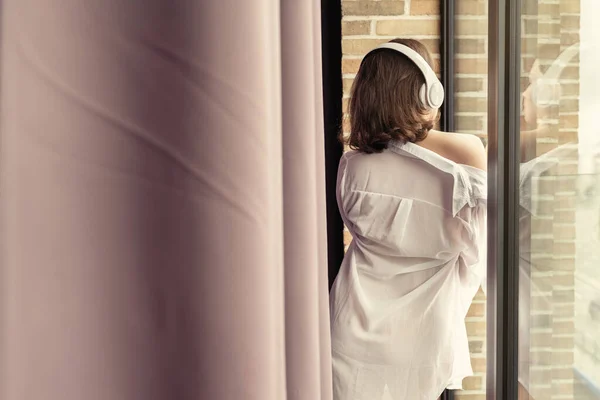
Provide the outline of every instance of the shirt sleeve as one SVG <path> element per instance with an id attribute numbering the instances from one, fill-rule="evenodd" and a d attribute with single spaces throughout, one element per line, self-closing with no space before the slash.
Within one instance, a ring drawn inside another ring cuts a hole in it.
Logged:
<path id="1" fill-rule="evenodd" d="M 474 292 L 468 296 L 474 295 L 480 287 L 486 292 L 487 278 L 487 174 L 485 171 L 469 167 L 465 167 L 468 190 L 465 191 L 465 195 L 469 196 L 464 205 L 457 216 L 463 220 L 465 229 L 463 235 L 463 244 L 462 259 L 460 275 L 462 282 Z"/>

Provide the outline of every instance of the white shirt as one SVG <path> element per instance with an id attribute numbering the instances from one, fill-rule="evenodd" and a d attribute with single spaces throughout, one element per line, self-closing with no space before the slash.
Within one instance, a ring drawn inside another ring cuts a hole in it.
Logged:
<path id="1" fill-rule="evenodd" d="M 473 298 L 485 278 L 486 208 L 486 172 L 453 162 L 416 144 L 392 142 L 387 150 L 376 155 L 351 151 L 344 154 L 339 165 L 337 188 L 338 205 L 344 221 L 353 237 L 331 292 L 330 298 L 333 362 L 334 400 L 434 400 L 447 388 L 461 388 L 463 378 L 472 374 L 466 329 L 464 320 Z"/>

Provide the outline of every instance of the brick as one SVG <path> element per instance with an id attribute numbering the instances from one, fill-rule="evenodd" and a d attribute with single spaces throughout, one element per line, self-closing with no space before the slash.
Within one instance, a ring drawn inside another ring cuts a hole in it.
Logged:
<path id="1" fill-rule="evenodd" d="M 561 396 L 572 396 L 574 391 L 573 382 L 553 382 L 552 387 L 552 389 L 554 393 L 554 398 L 558 398 Z"/>
<path id="2" fill-rule="evenodd" d="M 485 314 L 485 307 L 486 307 L 485 303 L 472 303 L 470 307 L 468 312 L 467 317 L 483 317 Z"/>
<path id="3" fill-rule="evenodd" d="M 555 239 L 562 240 L 575 240 L 576 238 L 576 230 L 574 225 L 567 226 L 565 225 L 555 225 L 553 231 L 553 232 Z"/>
<path id="4" fill-rule="evenodd" d="M 409 15 L 440 15 L 440 4 L 439 0 L 418 0 L 416 1 L 412 1 L 410 4 Z"/>
<path id="5" fill-rule="evenodd" d="M 550 16 L 560 16 L 560 4 L 558 3 L 543 3 L 543 2 L 538 4 L 538 13 L 539 15 Z"/>
<path id="6" fill-rule="evenodd" d="M 346 134 L 350 133 L 350 122 L 349 118 L 345 117 L 344 119 L 343 117 L 342 125 L 343 133 Z"/>
<path id="7" fill-rule="evenodd" d="M 575 301 L 575 297 L 574 288 L 572 289 L 554 289 L 552 293 L 553 293 L 553 300 L 555 304 L 558 303 L 566 303 L 571 304 Z"/>
<path id="8" fill-rule="evenodd" d="M 536 145 L 536 152 L 538 156 L 544 154 L 549 151 L 554 149 L 558 146 L 557 145 L 553 143 L 539 143 L 539 141 Z M 548 191 L 544 190 L 543 189 L 542 193 L 548 193 Z"/>
<path id="9" fill-rule="evenodd" d="M 457 97 L 455 100 L 455 112 L 486 112 L 487 108 L 487 99 L 478 97 Z"/>
<path id="10" fill-rule="evenodd" d="M 557 242 L 554 246 L 554 254 L 559 255 L 568 255 L 572 254 L 574 255 L 576 251 L 576 246 L 574 242 Z"/>
<path id="11" fill-rule="evenodd" d="M 485 47 L 485 39 L 470 39 L 460 38 L 455 40 L 455 52 L 459 54 L 486 54 Z"/>
<path id="12" fill-rule="evenodd" d="M 530 324 L 531 328 L 543 328 L 547 327 L 551 325 L 551 315 L 537 314 L 535 315 L 531 315 L 529 319 L 530 319 Z M 533 342 L 536 346 L 541 346 L 537 342 Z"/>
<path id="13" fill-rule="evenodd" d="M 480 116 L 466 116 L 460 115 L 455 117 L 455 123 L 457 131 L 482 131 L 484 128 L 484 117 Z"/>
<path id="14" fill-rule="evenodd" d="M 557 208 L 576 208 L 577 206 L 577 200 L 575 194 L 562 194 L 556 196 Z M 574 228 L 574 226 L 572 225 L 557 225 L 557 227 L 570 227 Z"/>
<path id="15" fill-rule="evenodd" d="M 537 200 L 533 199 L 537 204 L 537 209 L 538 215 L 550 216 L 553 214 L 555 207 L 554 201 L 543 199 Z M 545 251 L 542 249 L 551 249 L 553 244 L 552 239 L 545 239 L 550 241 L 550 243 L 546 243 L 546 247 L 536 247 L 537 250 Z M 542 193 L 548 194 L 548 191 L 542 191 Z M 535 239 L 536 241 L 540 241 L 542 239 Z M 536 243 L 537 245 L 542 243 Z M 546 233 L 548 232 L 543 232 Z"/>
<path id="16" fill-rule="evenodd" d="M 553 329 L 556 334 L 572 334 L 575 332 L 575 328 L 574 323 L 573 321 L 554 321 L 553 325 Z"/>
<path id="17" fill-rule="evenodd" d="M 559 133 L 559 144 L 572 143 L 578 143 L 578 131 L 574 131 L 566 132 L 562 129 Z"/>
<path id="18" fill-rule="evenodd" d="M 537 333 L 532 333 L 530 339 L 531 344 L 535 346 L 536 347 L 550 347 L 552 344 L 552 336 L 551 332 L 541 332 Z"/>
<path id="19" fill-rule="evenodd" d="M 471 359 L 471 363 L 474 373 L 485 372 L 487 367 L 487 363 L 485 358 L 473 357 Z"/>
<path id="20" fill-rule="evenodd" d="M 533 31 L 527 32 L 529 34 L 544 36 L 548 36 L 557 38 L 560 37 L 561 31 L 560 20 L 553 20 L 548 22 L 544 21 L 538 21 L 538 27 L 537 32 Z"/>
<path id="21" fill-rule="evenodd" d="M 560 118 L 559 123 L 559 127 L 562 129 L 577 129 L 579 126 L 579 116 L 577 115 L 562 115 L 558 118 Z"/>
<path id="22" fill-rule="evenodd" d="M 355 74 L 358 72 L 362 59 L 353 59 L 343 58 L 342 61 L 342 73 L 346 74 L 351 73 Z"/>
<path id="23" fill-rule="evenodd" d="M 521 49 L 522 55 L 531 55 L 535 56 L 538 50 L 538 39 L 534 38 L 522 37 L 521 40 Z M 557 48 L 559 47 L 558 45 Z"/>
<path id="24" fill-rule="evenodd" d="M 439 19 L 435 18 L 430 19 L 412 19 L 390 20 L 385 20 L 377 21 L 376 30 L 377 35 L 386 36 L 410 36 L 419 35 L 440 36 L 440 26 Z"/>
<path id="25" fill-rule="evenodd" d="M 564 48 L 567 46 L 573 45 L 574 44 L 580 42 L 580 37 L 579 33 L 565 33 L 563 32 L 560 37 L 560 43 L 562 48 Z"/>
<path id="26" fill-rule="evenodd" d="M 551 176 L 543 176 L 539 177 L 533 177 L 532 184 L 538 185 L 539 193 L 540 195 L 544 195 L 551 194 L 555 191 L 556 183 L 555 177 Z M 540 150 L 541 146 L 547 146 L 547 148 L 542 149 L 546 151 L 553 149 L 557 146 L 552 143 L 539 143 L 539 141 L 536 145 L 536 150 Z M 553 198 L 547 197 L 542 199 L 538 198 L 535 198 L 536 201 L 552 202 Z"/>
<path id="27" fill-rule="evenodd" d="M 482 0 L 462 0 L 455 3 L 456 5 L 456 13 L 458 16 L 463 15 L 485 15 L 487 10 L 487 5 L 486 1 Z M 460 23 L 466 23 L 465 21 Z"/>
<path id="28" fill-rule="evenodd" d="M 488 23 L 487 19 L 472 19 L 464 20 L 458 19 L 455 26 L 455 36 L 470 35 L 477 35 L 486 36 L 488 31 Z"/>
<path id="29" fill-rule="evenodd" d="M 343 90 L 344 94 L 350 95 L 352 86 L 354 79 L 349 78 L 345 78 L 344 80 L 343 78 Z"/>
<path id="30" fill-rule="evenodd" d="M 456 74 L 476 74 L 487 75 L 488 71 L 488 67 L 487 58 L 481 57 L 483 58 L 456 58 L 455 60 Z"/>
<path id="31" fill-rule="evenodd" d="M 458 93 L 471 92 L 481 92 L 485 90 L 484 83 L 484 78 L 470 78 L 459 77 L 455 79 L 455 89 Z"/>
<path id="32" fill-rule="evenodd" d="M 532 238 L 531 241 L 531 251 L 534 252 L 543 254 L 544 253 L 552 253 L 552 251 L 554 243 L 553 239 L 549 238 Z"/>
<path id="33" fill-rule="evenodd" d="M 480 301 L 485 303 L 485 302 L 487 299 L 487 297 L 481 288 L 479 288 L 474 298 L 475 301 Z"/>
<path id="34" fill-rule="evenodd" d="M 574 377 L 573 369 L 568 367 L 566 368 L 553 368 L 552 373 L 552 379 L 573 379 Z"/>
<path id="35" fill-rule="evenodd" d="M 563 83 L 561 86 L 561 95 L 564 96 L 578 96 L 580 93 L 580 88 L 578 83 Z"/>
<path id="36" fill-rule="evenodd" d="M 469 350 L 471 354 L 479 354 L 483 352 L 483 344 L 484 344 L 482 340 L 472 340 L 470 341 L 469 342 Z"/>
<path id="37" fill-rule="evenodd" d="M 580 1 L 582 0 L 561 0 L 560 5 L 560 13 L 576 14 L 580 13 Z"/>
<path id="38" fill-rule="evenodd" d="M 550 350 L 534 350 L 530 352 L 531 361 L 533 364 L 542 365 L 551 365 L 552 363 L 552 351 Z"/>
<path id="39" fill-rule="evenodd" d="M 543 385 L 536 385 L 536 383 L 532 383 L 530 386 L 530 392 L 535 393 L 535 397 L 531 396 L 526 400 L 547 399 L 552 399 L 553 397 L 553 392 L 551 387 L 548 387 L 544 388 Z M 546 382 L 548 381 L 543 381 Z"/>
<path id="40" fill-rule="evenodd" d="M 539 23 L 537 19 L 524 19 L 522 23 L 522 34 L 525 35 L 537 35 L 539 31 L 538 25 Z"/>
<path id="41" fill-rule="evenodd" d="M 550 369 L 546 369 L 530 368 L 530 381 L 533 382 L 550 382 L 552 378 L 552 370 Z"/>
<path id="42" fill-rule="evenodd" d="M 574 254 L 572 257 L 568 258 L 563 257 L 559 260 L 555 260 L 557 261 L 552 265 L 552 270 L 555 271 L 564 271 L 562 272 L 570 271 L 574 271 L 576 267 L 575 258 Z"/>
<path id="43" fill-rule="evenodd" d="M 553 221 L 550 219 L 542 219 L 534 218 L 531 223 L 532 225 L 532 232 L 545 232 L 552 231 L 553 227 Z"/>
<path id="44" fill-rule="evenodd" d="M 548 174 L 551 175 L 576 175 L 578 172 L 578 168 L 576 160 L 565 159 L 560 163 L 549 169 Z M 565 132 L 565 135 L 561 135 L 563 137 L 570 134 Z M 577 135 L 577 132 L 573 132 L 573 134 Z M 560 143 L 560 137 L 559 140 Z"/>
<path id="45" fill-rule="evenodd" d="M 466 377 L 463 381 L 463 389 L 466 390 L 480 390 L 484 388 L 483 379 L 481 376 L 469 376 L 471 377 Z"/>
<path id="46" fill-rule="evenodd" d="M 561 27 L 560 20 L 553 20 L 548 22 L 544 21 L 539 21 L 538 26 L 538 32 L 530 32 L 541 36 L 545 35 L 553 37 L 558 37 L 561 33 Z"/>
<path id="47" fill-rule="evenodd" d="M 364 20 L 360 21 L 342 21 L 342 35 L 344 36 L 361 35 L 365 35 L 370 33 L 371 21 Z"/>
<path id="48" fill-rule="evenodd" d="M 561 79 L 579 79 L 580 75 L 579 68 L 577 65 L 572 65 L 574 66 L 569 66 L 565 67 L 561 73 Z M 561 109 L 561 111 L 565 112 L 566 111 Z"/>
<path id="49" fill-rule="evenodd" d="M 574 361 L 574 356 L 573 352 L 565 351 L 554 351 L 552 354 L 552 364 L 555 365 L 572 365 Z"/>
<path id="50" fill-rule="evenodd" d="M 573 349 L 574 347 L 574 339 L 571 335 L 566 337 L 554 337 L 552 341 L 552 348 L 555 349 Z"/>
<path id="51" fill-rule="evenodd" d="M 562 223 L 567 223 L 576 221 L 575 220 L 575 211 L 571 210 L 560 210 L 555 212 L 554 217 L 555 221 Z"/>
<path id="52" fill-rule="evenodd" d="M 342 39 L 342 53 L 345 55 L 358 55 L 363 56 L 375 47 L 380 44 L 389 41 L 386 39 Z"/>
<path id="53" fill-rule="evenodd" d="M 358 1 L 342 1 L 342 11 L 343 15 L 353 16 L 360 15 L 371 16 L 375 15 L 379 16 L 384 15 L 404 15 L 405 1 L 383 0 L 378 1 L 364 0 Z"/>
<path id="54" fill-rule="evenodd" d="M 458 392 L 455 396 L 457 400 L 486 400 L 486 396 L 485 394 L 471 393 L 466 393 L 458 391 Z M 484 389 L 483 387 L 482 390 Z"/>
<path id="55" fill-rule="evenodd" d="M 522 15 L 532 16 L 537 15 L 538 6 L 538 2 L 536 1 L 524 1 L 521 7 L 521 11 Z"/>
<path id="56" fill-rule="evenodd" d="M 579 29 L 580 25 L 580 17 L 577 15 L 561 15 L 560 18 L 560 23 L 561 29 L 566 30 L 574 30 Z"/>
<path id="57" fill-rule="evenodd" d="M 466 323 L 467 331 L 471 334 L 469 335 L 484 336 L 486 335 L 486 326 L 485 322 L 479 321 L 467 321 Z"/>
<path id="58" fill-rule="evenodd" d="M 575 309 L 573 304 L 567 303 L 569 304 L 560 305 L 558 304 L 554 306 L 554 308 L 553 313 L 556 318 L 574 318 L 575 316 Z"/>
<path id="59" fill-rule="evenodd" d="M 436 39 L 421 39 L 419 40 L 428 50 L 430 52 L 437 63 L 439 63 L 439 58 L 435 57 L 439 57 L 440 49 L 440 41 L 437 37 Z M 440 70 L 436 70 L 437 73 Z"/>
<path id="60" fill-rule="evenodd" d="M 343 234 L 344 245 L 347 246 L 350 244 L 353 239 L 353 238 L 349 231 L 344 231 Z"/>

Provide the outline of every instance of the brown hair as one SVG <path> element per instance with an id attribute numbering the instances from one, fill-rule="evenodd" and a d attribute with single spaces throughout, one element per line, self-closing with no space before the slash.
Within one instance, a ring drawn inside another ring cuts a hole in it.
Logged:
<path id="1" fill-rule="evenodd" d="M 351 148 L 366 153 L 377 153 L 386 148 L 391 140 L 417 142 L 423 140 L 434 126 L 436 119 L 431 116 L 431 109 L 420 101 L 419 92 L 421 87 L 426 81 L 421 71 L 409 58 L 398 52 L 382 49 L 373 51 L 366 55 L 362 61 L 352 87 L 349 104 L 350 136 L 341 140 Z M 416 51 L 432 66 L 432 58 L 426 47 L 421 43 L 412 39 L 395 39 L 390 42 L 402 44 Z"/>

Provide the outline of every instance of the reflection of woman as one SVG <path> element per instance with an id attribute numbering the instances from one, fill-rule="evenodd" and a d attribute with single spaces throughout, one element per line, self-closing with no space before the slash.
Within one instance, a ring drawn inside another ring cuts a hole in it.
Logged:
<path id="1" fill-rule="evenodd" d="M 432 57 L 422 44 L 413 40 L 395 40 L 391 47 L 379 48 L 365 55 L 355 79 L 349 107 L 351 130 L 348 142 L 352 149 L 342 157 L 338 174 L 337 194 L 340 212 L 353 237 L 331 292 L 334 400 L 434 400 L 447 388 L 460 389 L 463 378 L 472 374 L 467 335 L 464 318 L 485 274 L 486 158 L 481 141 L 474 136 L 449 134 L 432 130 L 443 94 L 434 105 L 429 93 L 441 95 L 441 86 L 430 66 Z"/>
<path id="2" fill-rule="evenodd" d="M 562 52 L 551 64 L 548 68 L 544 68 L 539 59 L 533 63 L 529 76 L 529 85 L 523 93 L 522 102 L 524 123 L 528 129 L 521 131 L 521 172 L 520 195 L 519 232 L 520 237 L 519 250 L 520 259 L 519 266 L 519 383 L 519 399 L 535 398 L 535 390 L 531 386 L 529 371 L 535 365 L 540 366 L 540 360 L 534 361 L 530 356 L 531 351 L 530 332 L 530 299 L 535 295 L 539 300 L 536 304 L 536 312 L 549 313 L 551 309 L 551 303 L 538 287 L 530 275 L 538 268 L 531 258 L 531 217 L 537 214 L 536 180 L 549 169 L 567 157 L 575 157 L 577 153 L 577 146 L 573 144 L 562 145 L 546 154 L 539 151 L 536 145 L 536 138 L 551 136 L 556 129 L 558 110 L 561 92 L 559 78 L 566 65 L 578 53 L 578 45 L 574 45 Z M 540 53 L 548 53 L 547 49 L 541 49 Z M 537 324 L 536 328 L 544 328 Z"/>

